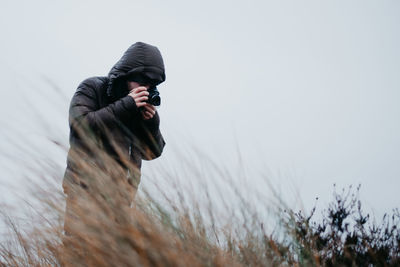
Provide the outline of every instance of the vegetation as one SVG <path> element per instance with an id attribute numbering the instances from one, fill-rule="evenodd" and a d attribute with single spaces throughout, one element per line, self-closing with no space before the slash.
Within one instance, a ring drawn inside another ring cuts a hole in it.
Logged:
<path id="1" fill-rule="evenodd" d="M 135 193 L 124 178 L 125 173 L 113 160 L 99 150 L 97 157 L 102 166 L 86 159 L 82 154 L 76 153 L 76 163 L 82 171 L 81 176 L 84 188 L 78 183 L 70 187 L 69 195 L 76 197 L 69 204 L 71 235 L 64 235 L 63 228 L 66 197 L 60 189 L 61 178 L 53 168 L 57 165 L 47 164 L 36 171 L 53 175 L 41 175 L 42 181 L 31 184 L 33 194 L 25 198 L 27 211 L 23 217 L 19 206 L 17 215 L 10 208 L 2 207 L 1 214 L 8 227 L 9 235 L 4 235 L 0 248 L 0 266 L 372 266 L 400 266 L 399 236 L 400 214 L 398 209 L 384 216 L 380 223 L 376 223 L 369 215 L 364 213 L 359 197 L 360 186 L 344 189 L 338 193 L 336 187 L 333 194 L 334 199 L 322 213 L 319 219 L 315 219 L 315 207 L 307 216 L 303 211 L 296 212 L 287 208 L 275 192 L 275 202 L 271 202 L 260 195 L 252 202 L 247 191 L 231 181 L 232 170 L 213 162 L 200 153 L 195 157 L 181 157 L 181 170 L 187 170 L 185 175 L 193 181 L 200 181 L 195 187 L 182 189 L 173 177 L 183 174 L 166 167 L 152 173 L 158 182 L 154 186 L 159 189 L 156 194 L 141 186 L 132 207 L 127 204 Z M 212 188 L 201 182 L 211 177 L 225 182 Z M 170 183 L 168 190 L 162 186 L 162 181 Z"/>

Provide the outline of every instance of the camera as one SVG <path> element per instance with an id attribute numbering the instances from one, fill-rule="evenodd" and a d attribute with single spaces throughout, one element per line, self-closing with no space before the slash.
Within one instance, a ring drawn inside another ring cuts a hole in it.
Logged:
<path id="1" fill-rule="evenodd" d="M 160 94 L 159 93 L 157 89 L 157 87 L 153 86 L 155 87 L 150 87 L 148 90 L 149 93 L 147 102 L 152 105 L 155 106 L 160 106 L 161 102 Z"/>

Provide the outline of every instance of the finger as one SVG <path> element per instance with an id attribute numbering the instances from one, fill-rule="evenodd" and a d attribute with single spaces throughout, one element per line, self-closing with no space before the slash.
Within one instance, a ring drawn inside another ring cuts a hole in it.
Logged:
<path id="1" fill-rule="evenodd" d="M 142 91 L 138 93 L 135 93 L 136 96 L 142 96 L 147 95 L 145 96 L 149 95 L 149 92 L 147 91 Z"/>
<path id="2" fill-rule="evenodd" d="M 136 93 L 133 95 L 135 99 L 136 98 L 144 96 L 148 96 L 149 95 L 147 91 L 141 91 L 143 92 Z"/>
<path id="3" fill-rule="evenodd" d="M 148 104 L 145 106 L 146 110 L 147 110 L 154 114 L 155 114 L 156 109 L 153 105 L 149 104 Z"/>
<path id="4" fill-rule="evenodd" d="M 142 86 L 138 86 L 140 87 L 136 87 L 135 89 L 132 90 L 136 93 L 138 93 L 142 91 L 147 91 L 146 87 Z"/>
<path id="5" fill-rule="evenodd" d="M 147 96 L 144 96 L 136 98 L 136 102 L 143 102 L 148 100 L 148 97 Z"/>
<path id="6" fill-rule="evenodd" d="M 152 118 L 147 114 L 145 113 L 141 114 L 143 115 L 143 118 L 148 119 Z"/>
<path id="7" fill-rule="evenodd" d="M 139 108 L 140 107 L 142 107 L 146 105 L 146 102 L 136 102 L 136 106 Z"/>
<path id="8" fill-rule="evenodd" d="M 149 104 L 147 103 L 145 107 L 144 105 L 145 110 L 147 111 L 151 111 L 151 108 L 149 108 Z"/>
<path id="9" fill-rule="evenodd" d="M 156 109 L 154 105 L 150 104 L 147 105 L 149 108 Z"/>
<path id="10" fill-rule="evenodd" d="M 156 107 L 150 104 L 148 105 L 151 110 L 156 111 Z"/>

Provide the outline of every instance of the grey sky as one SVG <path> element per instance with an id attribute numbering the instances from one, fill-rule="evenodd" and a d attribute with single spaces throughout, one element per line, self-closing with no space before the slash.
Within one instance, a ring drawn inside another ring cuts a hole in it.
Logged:
<path id="1" fill-rule="evenodd" d="M 165 60 L 167 81 L 159 87 L 164 105 L 159 109 L 162 130 L 167 142 L 166 150 L 160 162 L 168 158 L 169 153 L 182 137 L 200 147 L 207 153 L 222 160 L 236 151 L 236 142 L 249 169 L 269 171 L 274 174 L 276 183 L 284 188 L 292 183 L 300 192 L 302 200 L 308 207 L 314 203 L 314 196 L 320 196 L 325 202 L 331 194 L 333 182 L 341 186 L 362 183 L 362 197 L 369 208 L 378 212 L 400 206 L 400 199 L 397 192 L 400 185 L 400 104 L 400 54 L 399 49 L 400 1 L 121 1 L 3 1 L 0 11 L 0 59 L 1 103 L 0 122 L 8 125 L 0 131 L 0 136 L 15 131 L 22 132 L 25 142 L 35 141 L 37 136 L 57 136 L 66 143 L 68 138 L 67 115 L 68 103 L 56 94 L 43 77 L 51 79 L 69 100 L 80 82 L 89 76 L 105 75 L 131 44 L 137 41 L 144 41 L 158 46 Z M 34 107 L 50 125 L 46 127 L 36 124 Z M 12 149 L 3 141 L 0 148 L 12 154 Z M 64 154 L 57 152 L 61 162 L 65 161 Z M 150 162 L 145 164 L 144 169 L 152 167 Z M 257 185 L 257 179 L 252 179 L 252 184 Z"/>

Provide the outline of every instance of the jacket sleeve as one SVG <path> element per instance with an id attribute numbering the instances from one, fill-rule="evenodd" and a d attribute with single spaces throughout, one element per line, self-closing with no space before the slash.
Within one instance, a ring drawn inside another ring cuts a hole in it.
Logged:
<path id="1" fill-rule="evenodd" d="M 69 110 L 69 123 L 71 127 L 82 126 L 82 122 L 92 130 L 96 131 L 105 126 L 109 129 L 111 129 L 121 125 L 121 120 L 126 120 L 138 113 L 138 109 L 133 98 L 128 95 L 112 103 L 105 107 L 99 108 L 98 105 L 98 99 L 94 87 L 96 86 L 87 79 L 81 83 L 72 98 Z"/>
<path id="2" fill-rule="evenodd" d="M 160 119 L 157 111 L 156 114 L 151 119 L 147 120 L 142 120 L 139 134 L 141 142 L 141 151 L 142 159 L 146 160 L 150 160 L 154 159 L 158 157 L 162 154 L 163 149 L 165 145 L 165 141 L 160 131 L 159 127 L 160 123 Z"/>

